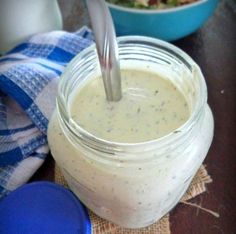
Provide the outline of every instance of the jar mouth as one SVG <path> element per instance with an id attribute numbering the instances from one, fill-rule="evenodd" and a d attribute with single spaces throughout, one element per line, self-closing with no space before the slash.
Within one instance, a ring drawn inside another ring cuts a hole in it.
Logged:
<path id="1" fill-rule="evenodd" d="M 83 128 L 71 118 L 69 109 L 68 98 L 73 87 L 76 86 L 76 77 L 79 73 L 78 72 L 82 66 L 86 67 L 85 72 L 81 75 L 80 82 L 84 82 L 89 74 L 95 67 L 90 65 L 98 61 L 95 45 L 94 44 L 84 50 L 79 54 L 70 62 L 62 75 L 59 85 L 57 101 L 57 107 L 60 114 L 59 122 L 72 134 L 73 141 L 81 141 L 91 148 L 101 150 L 101 145 L 104 152 L 111 152 L 118 151 L 116 152 L 138 151 L 144 147 L 147 149 L 153 148 L 153 145 L 158 143 L 160 147 L 180 139 L 185 133 L 190 131 L 200 116 L 201 111 L 204 107 L 207 101 L 207 90 L 205 80 L 199 67 L 190 56 L 180 49 L 169 43 L 158 39 L 142 36 L 126 36 L 117 38 L 119 49 L 119 53 L 122 53 L 122 49 L 126 48 L 128 52 L 131 45 L 135 48 L 149 48 L 153 53 L 147 53 L 146 56 L 150 56 L 151 61 L 153 54 L 162 51 L 163 61 L 167 63 L 169 58 L 177 61 L 177 65 L 184 67 L 189 74 L 191 74 L 196 90 L 194 91 L 195 98 L 195 102 L 192 106 L 190 116 L 186 122 L 174 131 L 162 137 L 146 141 L 134 143 L 128 143 L 109 141 L 98 137 L 90 133 Z M 98 72 L 100 73 L 100 68 L 97 67 Z"/>

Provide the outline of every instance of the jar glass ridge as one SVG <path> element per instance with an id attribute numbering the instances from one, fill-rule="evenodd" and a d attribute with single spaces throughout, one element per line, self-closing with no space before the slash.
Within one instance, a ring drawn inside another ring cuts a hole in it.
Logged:
<path id="1" fill-rule="evenodd" d="M 56 112 L 53 117 L 57 127 L 63 135 L 63 140 L 69 147 L 73 155 L 73 161 L 78 160 L 79 173 L 75 172 L 76 168 L 58 151 L 59 145 L 51 141 L 52 133 L 49 125 L 49 142 L 53 156 L 60 167 L 70 187 L 81 200 L 88 207 L 98 215 L 122 226 L 132 228 L 147 226 L 163 216 L 180 200 L 205 157 L 212 141 L 213 131 L 213 120 L 211 112 L 207 104 L 207 91 L 205 81 L 200 69 L 192 59 L 182 51 L 171 44 L 155 39 L 136 36 L 118 38 L 121 68 L 146 70 L 157 73 L 172 82 L 184 95 L 190 108 L 190 118 L 181 126 L 173 132 L 159 139 L 138 143 L 126 143 L 110 142 L 93 136 L 77 124 L 70 115 L 70 98 L 74 91 L 85 84 L 87 80 L 100 74 L 99 64 L 94 46 L 86 49 L 73 59 L 66 69 L 60 81 Z M 100 185 L 102 189 L 95 186 L 93 179 Z M 132 187 L 130 192 L 125 191 L 131 183 Z M 118 207 L 113 204 L 116 200 Z M 88 174 L 92 173 L 96 172 L 94 176 Z M 116 187 L 111 184 L 117 183 Z M 52 129 L 54 124 L 50 123 Z"/>

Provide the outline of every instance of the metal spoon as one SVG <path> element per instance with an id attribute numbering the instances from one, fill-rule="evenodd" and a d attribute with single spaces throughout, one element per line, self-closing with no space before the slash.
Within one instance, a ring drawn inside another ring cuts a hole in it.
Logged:
<path id="1" fill-rule="evenodd" d="M 96 46 L 98 54 L 102 75 L 107 101 L 118 101 L 122 98 L 121 87 L 121 81 L 119 60 L 118 53 L 118 48 L 113 22 L 108 8 L 104 0 L 86 0 L 86 2 L 91 22 L 95 38 Z"/>

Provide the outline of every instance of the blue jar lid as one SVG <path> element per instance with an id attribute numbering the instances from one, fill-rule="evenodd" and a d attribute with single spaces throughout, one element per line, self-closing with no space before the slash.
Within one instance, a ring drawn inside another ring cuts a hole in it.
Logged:
<path id="1" fill-rule="evenodd" d="M 91 223 L 86 209 L 74 195 L 67 189 L 59 185 L 49 182 L 34 182 L 23 186 L 14 191 L 0 201 L 0 233 L 3 234 L 47 234 L 91 234 Z"/>

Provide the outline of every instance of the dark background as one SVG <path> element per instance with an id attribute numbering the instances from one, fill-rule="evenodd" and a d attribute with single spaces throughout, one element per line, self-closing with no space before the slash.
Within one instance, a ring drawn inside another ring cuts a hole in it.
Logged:
<path id="1" fill-rule="evenodd" d="M 173 43 L 189 54 L 200 66 L 205 77 L 208 88 L 208 102 L 213 112 L 215 123 L 215 133 L 212 145 L 204 163 L 207 165 L 207 169 L 213 180 L 213 183 L 207 185 L 208 191 L 201 195 L 191 200 L 191 202 L 199 204 L 203 207 L 210 209 L 219 213 L 221 218 L 217 218 L 205 212 L 192 207 L 180 204 L 170 213 L 171 230 L 172 234 L 235 234 L 236 232 L 236 171 L 236 143 L 235 139 L 236 123 L 236 26 L 236 0 L 221 0 L 215 13 L 202 28 L 195 33 L 183 39 L 177 41 Z M 74 31 L 84 25 L 89 25 L 89 21 L 86 9 L 83 1 L 79 0 L 59 0 L 60 7 L 63 15 L 64 29 L 70 31 Z M 31 180 L 53 180 L 54 170 L 54 162 L 50 155 L 44 164 Z"/>

